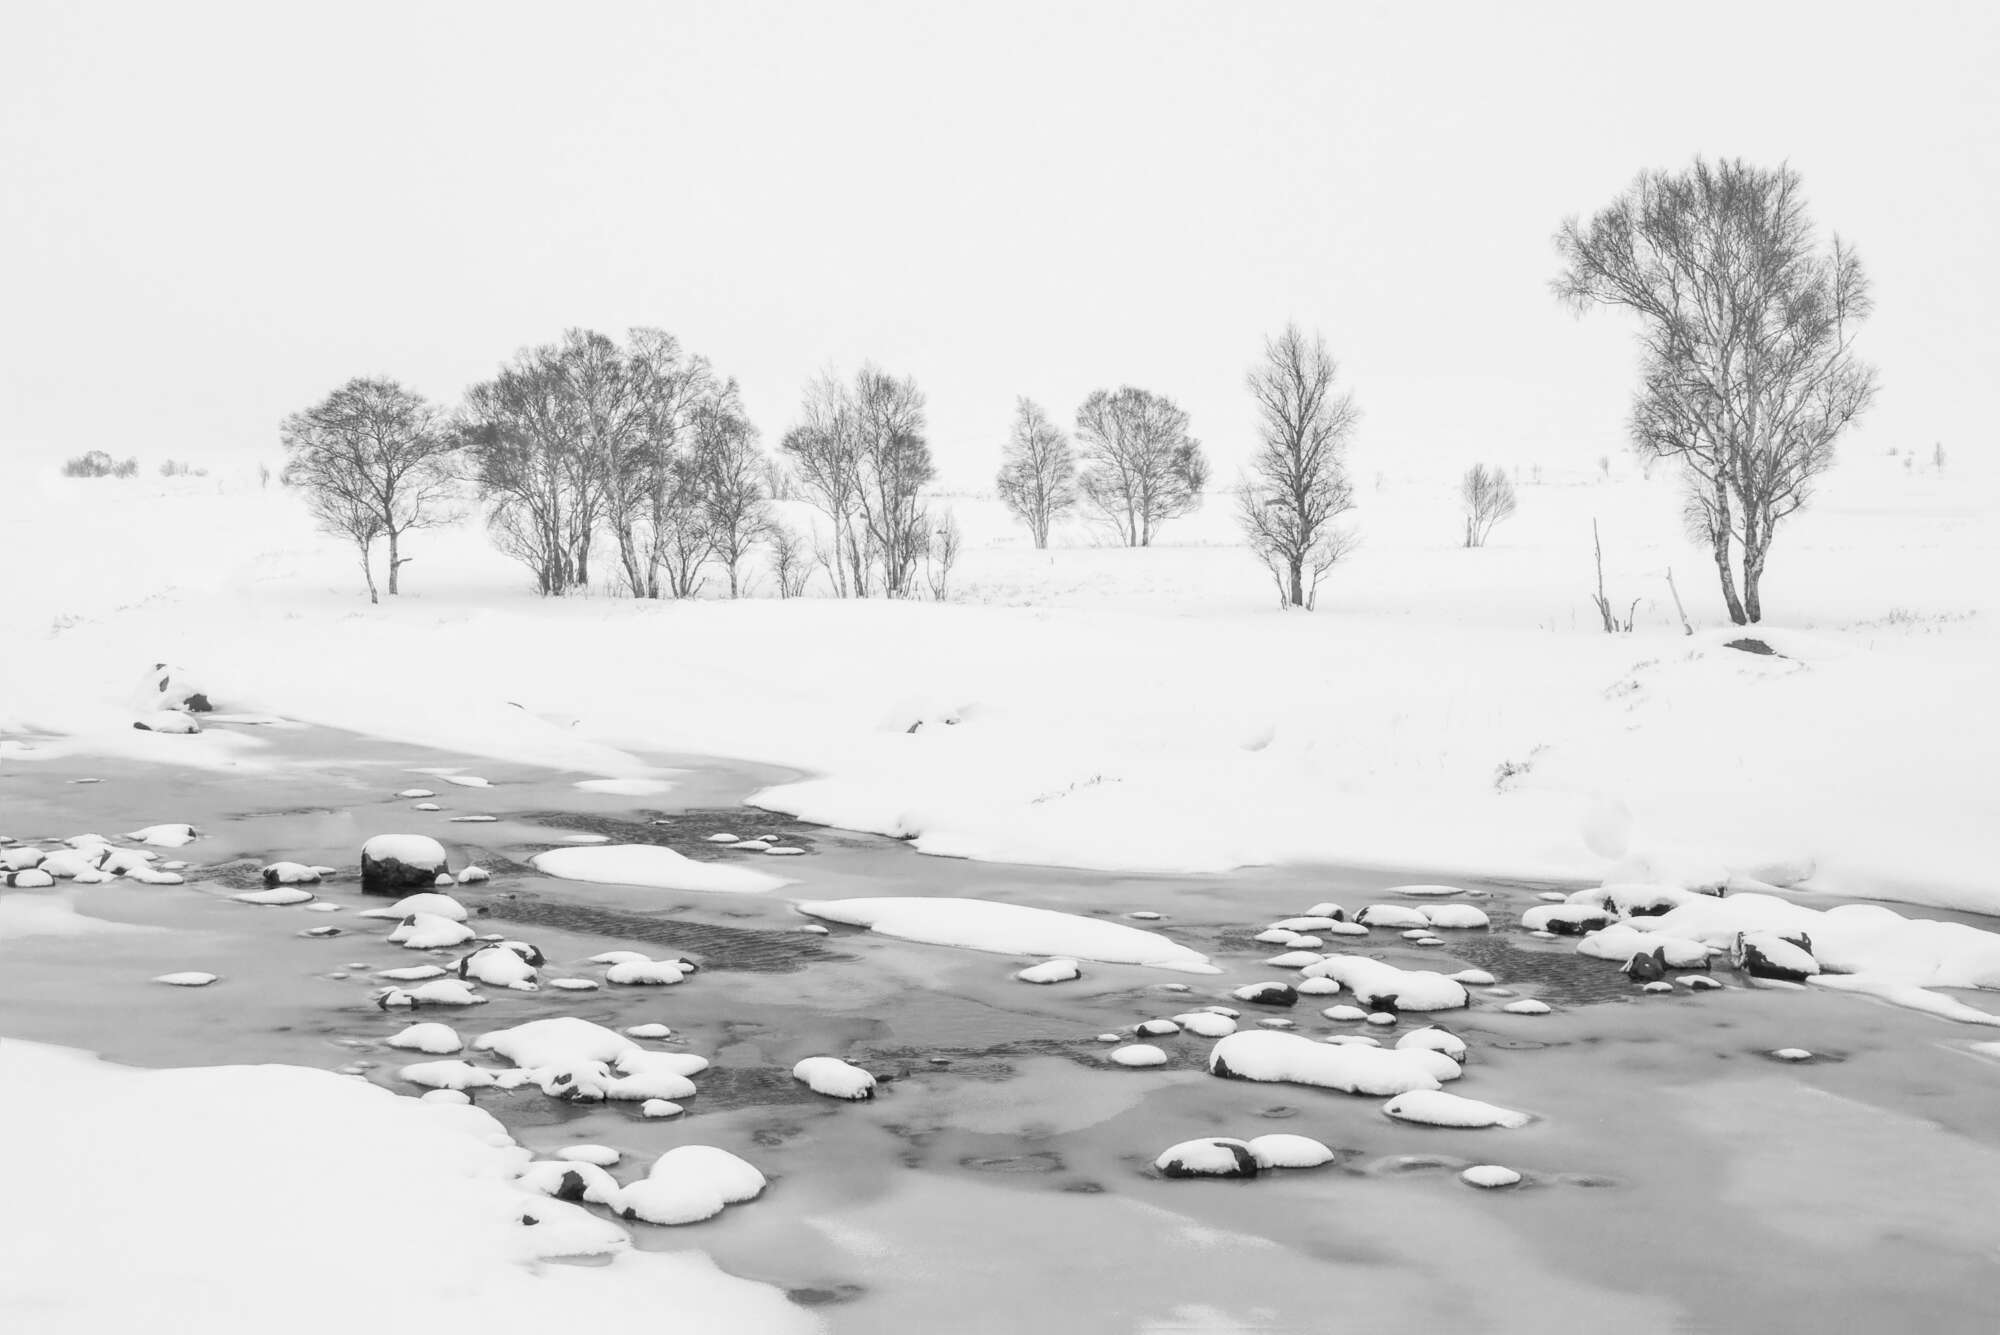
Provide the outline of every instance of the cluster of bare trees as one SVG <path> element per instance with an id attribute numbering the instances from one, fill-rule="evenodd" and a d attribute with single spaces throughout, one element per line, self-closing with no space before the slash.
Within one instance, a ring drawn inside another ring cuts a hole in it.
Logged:
<path id="1" fill-rule="evenodd" d="M 920 501 L 921 490 L 936 474 L 926 432 L 926 400 L 912 379 L 896 377 L 867 365 L 849 381 L 825 375 L 807 389 L 800 422 L 784 435 L 780 447 L 804 496 L 828 521 L 829 531 L 816 545 L 815 560 L 826 567 L 838 596 L 908 597 L 916 591 L 919 566 L 930 555 L 938 533 L 933 518 Z"/>
<path id="2" fill-rule="evenodd" d="M 322 526 L 355 542 L 374 598 L 373 544 L 388 544 L 388 593 L 398 592 L 404 534 L 451 519 L 461 481 L 475 489 L 496 545 L 531 569 L 540 592 L 554 596 L 591 583 L 593 562 L 634 598 L 691 597 L 717 572 L 734 598 L 760 549 L 782 597 L 799 596 L 820 569 L 837 596 L 945 597 L 963 539 L 954 519 L 921 499 L 935 474 L 923 395 L 913 380 L 871 366 L 814 381 L 774 457 L 763 453 L 736 386 L 663 330 L 636 328 L 622 343 L 585 329 L 519 353 L 450 413 L 391 380 L 358 378 L 283 423 L 287 483 L 303 488 Z M 1807 503 L 1842 431 L 1872 403 L 1876 376 L 1854 353 L 1856 329 L 1871 309 L 1868 281 L 1853 251 L 1837 238 L 1822 247 L 1794 170 L 1698 159 L 1682 172 L 1649 171 L 1592 219 L 1562 225 L 1556 294 L 1572 307 L 1619 306 L 1640 316 L 1643 369 L 1630 424 L 1637 450 L 1681 466 L 1690 532 L 1711 551 L 1729 617 L 1739 624 L 1761 619 L 1761 581 L 1778 527 Z M 1019 399 L 996 486 L 1041 549 L 1059 520 L 1083 511 L 1133 547 L 1149 547 L 1163 525 L 1198 508 L 1211 472 L 1184 410 L 1167 396 L 1130 386 L 1091 393 L 1076 410 L 1072 437 L 1033 400 Z M 1311 608 L 1321 579 L 1354 546 L 1347 453 L 1360 415 L 1322 338 L 1290 324 L 1268 343 L 1246 380 L 1257 410 L 1257 448 L 1236 492 L 1241 531 L 1289 606 Z M 1517 507 L 1512 481 L 1498 469 L 1475 464 L 1460 482 L 1464 546 L 1477 548 Z M 773 498 L 806 500 L 825 520 L 803 534 L 775 518 Z M 70 468 L 111 470 L 109 456 L 89 455 Z"/>
<path id="3" fill-rule="evenodd" d="M 1081 504 L 1112 529 L 1125 546 L 1148 547 L 1162 524 L 1196 510 L 1210 475 L 1206 455 L 1189 431 L 1189 416 L 1168 397 L 1128 386 L 1093 392 L 1076 411 L 1076 447 L 1033 401 L 1021 398 L 997 483 L 1000 498 L 1029 529 L 1037 548 L 1046 548 L 1052 523 Z"/>
<path id="4" fill-rule="evenodd" d="M 740 591 L 744 559 L 768 534 L 772 520 L 756 433 L 743 412 L 737 386 L 660 329 L 635 329 L 623 346 L 595 331 L 571 330 L 558 342 L 521 351 L 491 379 L 469 389 L 459 429 L 468 475 L 486 504 L 488 526 L 498 547 L 529 567 L 542 593 L 559 594 L 590 583 L 593 546 L 606 541 L 619 585 L 634 598 L 686 597 L 699 590 L 711 564 L 724 572 L 732 595 Z"/>

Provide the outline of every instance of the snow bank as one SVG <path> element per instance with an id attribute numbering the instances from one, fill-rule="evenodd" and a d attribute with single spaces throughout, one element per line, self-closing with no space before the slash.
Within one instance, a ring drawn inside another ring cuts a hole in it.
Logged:
<path id="1" fill-rule="evenodd" d="M 969 948 L 1005 954 L 1068 957 L 1107 963 L 1134 964 L 1194 973 L 1220 973 L 1200 954 L 1148 930 L 1052 910 L 976 899 L 909 897 L 800 902 L 799 909 L 810 916 L 912 941 Z"/>
<path id="2" fill-rule="evenodd" d="M 273 1330 L 329 1335 L 354 1328 L 353 1304 L 325 1301 L 329 1262 L 395 1219 L 421 1220 L 421 1259 L 376 1268 L 368 1277 L 368 1305 L 413 1328 L 566 1329 L 582 1311 L 649 1311 L 664 1302 L 690 1328 L 809 1333 L 819 1324 L 771 1288 L 727 1277 L 700 1255 L 629 1252 L 616 1224 L 522 1190 L 512 1179 L 527 1157 L 477 1108 L 428 1103 L 332 1073 L 279 1065 L 138 1071 L 109 1066 L 74 1052 L 0 1040 L 0 1085 L 39 1091 L 0 1110 L 0 1132 L 11 1144 L 35 1146 L 8 1168 L 8 1209 L 0 1214 L 0 1306 L 23 1332 L 149 1330 L 168 1335 L 266 1335 Z M 618 1253 L 608 1267 L 544 1266 L 537 1258 L 565 1253 Z M 104 1283 L 106 1258 L 116 1258 L 118 1283 Z"/>
<path id="3" fill-rule="evenodd" d="M 783 878 L 739 867 L 694 861 L 671 849 L 654 845 L 604 845 L 550 850 L 529 858 L 530 864 L 549 875 L 572 880 L 642 886 L 669 890 L 724 893 L 764 893 L 789 883 Z"/>

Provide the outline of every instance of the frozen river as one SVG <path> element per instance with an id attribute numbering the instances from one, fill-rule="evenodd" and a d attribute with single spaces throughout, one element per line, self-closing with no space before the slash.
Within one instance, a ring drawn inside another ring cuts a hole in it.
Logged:
<path id="1" fill-rule="evenodd" d="M 1442 1018 L 1472 1049 L 1458 1093 L 1536 1114 L 1523 1129 L 1440 1130 L 1390 1121 L 1377 1099 L 1209 1076 L 1206 1038 L 1167 1037 L 1165 1067 L 1112 1066 L 1099 1035 L 1207 1004 L 1240 1005 L 1244 1027 L 1276 1017 L 1310 1036 L 1399 1033 L 1321 1017 L 1320 998 L 1268 1013 L 1229 999 L 1238 985 L 1287 975 L 1252 934 L 1321 900 L 1356 909 L 1421 876 L 1298 866 L 1198 877 L 1128 877 L 923 858 L 895 841 L 809 826 L 738 804 L 785 774 L 724 762 L 682 760 L 671 792 L 643 798 L 578 791 L 575 779 L 316 729 L 260 729 L 269 759 L 243 771 L 201 772 L 73 757 L 0 770 L 0 831 L 24 839 L 188 820 L 201 829 L 183 887 L 114 883 L 49 890 L 89 916 L 153 930 L 0 938 L 0 1034 L 75 1046 L 142 1067 L 271 1061 L 347 1070 L 395 1089 L 407 1055 L 383 1044 L 412 1017 L 376 1008 L 377 972 L 423 958 L 388 945 L 351 872 L 368 835 L 425 832 L 495 876 L 455 890 L 481 929 L 535 942 L 549 958 L 543 977 L 602 975 L 587 957 L 619 947 L 688 954 L 705 968 L 679 987 L 515 993 L 493 988 L 475 1012 L 423 1013 L 473 1034 L 548 1015 L 672 1026 L 675 1046 L 711 1059 L 683 1118 L 649 1122 L 628 1105 L 565 1105 L 530 1087 L 472 1095 L 538 1155 L 581 1142 L 614 1145 L 635 1165 L 681 1143 L 717 1144 L 757 1164 L 774 1184 L 758 1201 L 685 1229 L 634 1225 L 640 1247 L 707 1250 L 726 1271 L 777 1285 L 843 1333 L 1379 1330 L 1552 1331 L 1990 1330 L 2000 1327 L 2000 1065 L 1977 1049 L 1992 1033 L 1826 991 L 1755 987 L 1644 996 L 1614 968 L 1514 925 L 1544 887 L 1460 882 L 1495 924 L 1424 950 L 1388 930 L 1326 943 L 1414 968 L 1490 970 L 1504 991 Z M 1213 977 L 1088 962 L 1079 980 L 1038 988 L 1010 977 L 1028 960 L 809 925 L 794 900 L 897 895 L 965 896 L 1145 922 L 1222 967 Z M 591 833 L 756 867 L 796 882 L 766 895 L 686 893 L 554 880 L 526 865 L 533 854 Z M 1306 1134 L 1340 1151 L 1334 1165 L 1240 1182 L 1166 1181 L 1150 1162 L 1176 1141 L 1275 1132 Z M 230 900 L 272 859 L 339 865 L 350 874 L 317 889 L 344 913 L 250 907 Z M 826 1052 L 865 1066 L 885 1082 L 872 1103 L 827 1101 L 790 1078 L 796 1060 Z M 708 843 L 714 831 L 781 834 L 808 855 L 767 861 Z M 1456 1176 L 1474 1163 L 1503 1163 L 1526 1175 L 1519 1188 L 1480 1192 Z M 223 975 L 208 989 L 162 989 L 147 980 L 183 968 Z M 393 795 L 414 785 L 436 789 L 437 813 Z M 1548 1000 L 1550 1015 L 1504 1014 L 1517 995 Z M 441 768 L 487 777 L 485 789 L 444 783 Z M 1776 1062 L 1779 1047 L 1809 1048 L 1812 1062 Z"/>

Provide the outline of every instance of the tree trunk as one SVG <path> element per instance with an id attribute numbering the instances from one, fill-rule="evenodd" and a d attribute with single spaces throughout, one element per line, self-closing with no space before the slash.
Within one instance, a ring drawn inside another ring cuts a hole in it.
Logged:
<path id="1" fill-rule="evenodd" d="M 1746 548 L 1743 565 L 1743 611 L 1749 623 L 1755 624 L 1761 622 L 1761 603 L 1760 586 L 1766 558 L 1767 546 L 1760 546 L 1755 552 Z"/>
<path id="2" fill-rule="evenodd" d="M 399 595 L 399 569 L 402 562 L 399 556 L 399 534 L 397 530 L 389 529 L 388 536 L 389 563 L 388 570 L 388 593 L 393 596 Z"/>
<path id="3" fill-rule="evenodd" d="M 365 576 L 370 597 L 371 605 L 379 605 L 379 598 L 372 570 L 371 549 L 368 543 L 358 543 L 362 568 Z"/>
<path id="4" fill-rule="evenodd" d="M 1728 532 L 1724 531 L 1713 536 L 1713 554 L 1726 607 L 1732 623 L 1738 625 L 1746 624 L 1746 612 L 1738 596 L 1730 558 L 1730 542 Z"/>
<path id="5" fill-rule="evenodd" d="M 1295 559 L 1289 563 L 1289 589 L 1291 606 L 1305 607 L 1305 595 L 1303 585 L 1302 561 Z"/>

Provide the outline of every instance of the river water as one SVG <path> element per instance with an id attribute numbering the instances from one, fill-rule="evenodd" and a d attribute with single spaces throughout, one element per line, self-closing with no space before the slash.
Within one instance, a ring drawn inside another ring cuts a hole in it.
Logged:
<path id="1" fill-rule="evenodd" d="M 607 1142 L 638 1166 L 679 1143 L 719 1144 L 757 1163 L 774 1185 L 759 1201 L 689 1229 L 637 1228 L 641 1247 L 705 1249 L 728 1271 L 781 1286 L 840 1333 L 1412 1330 L 1716 1332 L 2000 1329 L 2000 1065 L 1974 1048 L 1991 1034 L 1849 995 L 1765 987 L 1645 996 L 1609 966 L 1511 926 L 1541 887 L 1460 881 L 1496 924 L 1425 951 L 1384 930 L 1348 947 L 1416 968 L 1488 968 L 1509 992 L 1548 999 L 1553 1015 L 1509 1016 L 1494 995 L 1444 1019 L 1473 1049 L 1459 1093 L 1537 1114 L 1520 1130 L 1443 1131 L 1391 1122 L 1374 1099 L 1207 1076 L 1205 1039 L 1167 1038 L 1168 1066 L 1130 1071 L 1107 1063 L 1098 1033 L 1213 1003 L 1243 983 L 1282 976 L 1250 934 L 1324 899 L 1355 908 L 1420 875 L 1292 866 L 1217 876 L 1118 876 L 925 858 L 892 840 L 809 826 L 738 804 L 784 771 L 681 757 L 670 793 L 637 799 L 580 792 L 568 776 L 283 724 L 256 730 L 256 763 L 217 773 L 70 757 L 0 769 L 0 831 L 25 840 L 188 820 L 202 830 L 184 888 L 115 883 L 39 892 L 136 931 L 0 939 L 0 1034 L 66 1044 L 143 1066 L 277 1061 L 344 1069 L 403 1091 L 386 1037 L 410 1021 L 373 1006 L 377 972 L 421 957 L 387 945 L 352 876 L 318 889 L 348 913 L 252 908 L 229 899 L 274 858 L 353 868 L 369 834 L 430 833 L 495 879 L 455 890 L 485 929 L 535 941 L 550 959 L 543 976 L 602 976 L 586 957 L 618 946 L 694 955 L 705 969 L 679 987 L 487 994 L 476 1011 L 425 1012 L 470 1034 L 559 1013 L 620 1027 L 657 1019 L 712 1063 L 682 1119 L 648 1122 L 626 1106 L 572 1107 L 528 1090 L 474 1094 L 534 1151 Z M 1158 912 L 1156 927 L 1223 966 L 1214 978 L 1088 963 L 1082 980 L 1041 988 L 1011 980 L 1024 960 L 850 932 L 810 933 L 794 899 L 952 894 L 1106 915 Z M 797 882 L 768 896 L 682 893 L 556 881 L 526 867 L 528 856 L 583 834 L 666 843 L 691 856 L 748 862 Z M 1307 1134 L 1341 1151 L 1336 1165 L 1244 1182 L 1164 1181 L 1149 1170 L 1157 1152 L 1184 1138 Z M 790 1080 L 792 1063 L 819 1052 L 844 1056 L 885 1079 L 872 1103 L 830 1102 Z M 708 844 L 712 831 L 781 834 L 809 855 L 769 860 Z M 1521 1188 L 1482 1193 L 1456 1178 L 1469 1163 L 1505 1163 L 1528 1176 Z M 221 973 L 223 986 L 167 991 L 146 980 L 173 969 Z M 1281 1014 L 1313 1037 L 1356 1030 L 1304 1004 Z M 392 795 L 411 785 L 435 789 L 436 814 Z M 449 785 L 440 768 L 487 777 L 486 789 Z M 1818 1054 L 1800 1065 L 1767 1055 L 1790 1045 Z"/>

